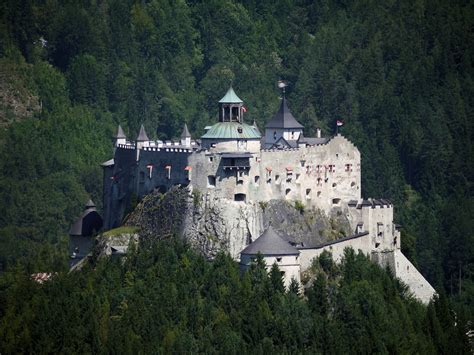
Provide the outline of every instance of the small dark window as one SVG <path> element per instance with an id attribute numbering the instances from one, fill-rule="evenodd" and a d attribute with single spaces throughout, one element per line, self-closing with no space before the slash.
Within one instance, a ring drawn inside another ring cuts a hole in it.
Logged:
<path id="1" fill-rule="evenodd" d="M 255 176 L 254 179 L 255 183 L 258 184 L 259 182 L 260 177 L 259 176 Z"/>
<path id="2" fill-rule="evenodd" d="M 338 184 L 334 183 L 333 182 L 332 187 L 336 187 L 337 185 Z"/>
<path id="3" fill-rule="evenodd" d="M 355 187 L 356 183 L 354 182 L 352 182 L 351 185 L 351 187 Z"/>
<path id="4" fill-rule="evenodd" d="M 306 190 L 306 196 L 309 196 L 311 192 L 311 189 L 309 188 L 307 189 Z"/>
<path id="5" fill-rule="evenodd" d="M 213 162 L 213 158 L 211 155 L 209 158 L 209 162 Z"/>
<path id="6" fill-rule="evenodd" d="M 288 195 L 291 191 L 290 187 L 289 189 L 288 187 L 285 192 L 285 195 Z"/>
<path id="7" fill-rule="evenodd" d="M 238 193 L 240 194 L 235 194 L 234 197 L 234 201 L 245 202 L 246 200 L 246 195 L 242 193 Z"/>
<path id="8" fill-rule="evenodd" d="M 339 198 L 334 198 L 332 201 L 333 204 L 335 205 L 339 204 L 341 199 Z"/>
<path id="9" fill-rule="evenodd" d="M 282 257 L 278 257 L 276 258 L 277 262 L 281 262 L 282 261 Z"/>
<path id="10" fill-rule="evenodd" d="M 216 180 L 215 176 L 211 175 L 209 175 L 208 178 L 208 186 L 212 187 L 216 186 Z"/>

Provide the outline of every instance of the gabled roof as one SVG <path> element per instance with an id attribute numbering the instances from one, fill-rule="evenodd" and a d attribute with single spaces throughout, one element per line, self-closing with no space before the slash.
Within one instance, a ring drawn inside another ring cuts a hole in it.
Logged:
<path id="1" fill-rule="evenodd" d="M 232 87 L 230 87 L 224 97 L 220 100 L 219 99 L 219 103 L 243 103 L 243 101 L 237 96 Z"/>
<path id="2" fill-rule="evenodd" d="M 191 136 L 191 135 L 189 131 L 186 123 L 185 122 L 182 133 L 181 134 L 181 138 L 190 138 Z"/>
<path id="3" fill-rule="evenodd" d="M 280 237 L 274 230 L 270 225 L 258 239 L 257 239 L 243 250 L 241 252 L 242 255 L 255 255 L 259 253 L 263 255 L 298 255 L 300 254 L 299 250 L 294 247 Z"/>
<path id="4" fill-rule="evenodd" d="M 231 122 L 220 122 L 213 125 L 201 138 L 204 139 L 260 139 L 261 137 L 260 132 L 256 128 L 245 123 Z"/>
<path id="5" fill-rule="evenodd" d="M 117 139 L 126 138 L 126 136 L 120 124 L 118 126 L 117 132 L 114 137 L 115 138 Z"/>
<path id="6" fill-rule="evenodd" d="M 139 141 L 149 141 L 149 139 L 147 135 L 143 124 L 142 124 L 140 129 L 139 134 L 136 140 Z"/>
<path id="7" fill-rule="evenodd" d="M 271 121 L 266 124 L 265 128 L 297 128 L 295 129 L 301 128 L 302 130 L 303 126 L 294 118 L 287 105 L 286 99 L 287 98 L 283 97 L 280 107 L 276 114 L 273 117 Z"/>

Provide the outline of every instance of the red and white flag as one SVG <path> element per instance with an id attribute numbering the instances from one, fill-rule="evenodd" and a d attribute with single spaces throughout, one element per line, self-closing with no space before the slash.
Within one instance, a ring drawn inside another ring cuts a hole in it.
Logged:
<path id="1" fill-rule="evenodd" d="M 343 126 L 343 124 L 344 124 L 342 120 L 337 120 L 336 123 L 338 127 Z"/>
<path id="2" fill-rule="evenodd" d="M 242 106 L 242 112 L 246 113 L 247 112 L 247 108 L 244 106 Z"/>

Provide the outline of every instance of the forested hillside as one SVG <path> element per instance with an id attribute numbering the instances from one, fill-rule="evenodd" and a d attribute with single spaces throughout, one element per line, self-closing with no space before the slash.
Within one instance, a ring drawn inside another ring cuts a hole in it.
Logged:
<path id="1" fill-rule="evenodd" d="M 402 249 L 434 286 L 465 312 L 472 313 L 474 294 L 474 202 L 473 193 L 474 159 L 473 134 L 474 112 L 474 7 L 473 2 L 432 0 L 405 1 L 253 0 L 169 1 L 95 0 L 84 1 L 2 0 L 0 7 L 0 270 L 46 271 L 65 271 L 67 263 L 67 230 L 89 196 L 101 204 L 101 163 L 112 156 L 111 135 L 119 122 L 132 140 L 143 122 L 152 138 L 177 138 L 185 121 L 196 138 L 203 134 L 203 127 L 215 121 L 218 100 L 231 83 L 248 107 L 246 119 L 262 127 L 278 107 L 279 93 L 275 84 L 278 79 L 289 80 L 288 101 L 293 113 L 305 127 L 305 135 L 311 136 L 319 126 L 325 135 L 333 135 L 336 118 L 345 122 L 341 132 L 361 149 L 364 197 L 388 197 L 396 205 L 396 222 L 402 225 Z"/>

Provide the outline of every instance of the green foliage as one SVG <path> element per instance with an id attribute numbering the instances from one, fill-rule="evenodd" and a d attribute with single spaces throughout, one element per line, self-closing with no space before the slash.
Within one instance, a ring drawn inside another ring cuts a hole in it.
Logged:
<path id="1" fill-rule="evenodd" d="M 301 214 L 304 214 L 305 210 L 305 206 L 301 201 L 297 200 L 294 202 L 294 206 L 297 211 Z"/>
<path id="2" fill-rule="evenodd" d="M 87 266 L 80 272 L 61 272 L 42 285 L 32 281 L 27 270 L 17 267 L 0 274 L 0 299 L 2 303 L 0 314 L 0 347 L 6 352 L 59 352 L 66 349 L 75 352 L 122 352 L 139 348 L 148 353 L 160 352 L 247 353 L 256 350 L 290 353 L 354 352 L 429 353 L 451 349 L 459 353 L 466 353 L 468 345 L 460 315 L 456 316 L 459 321 L 455 322 L 447 299 L 441 297 L 425 308 L 400 292 L 402 286 L 388 274 L 363 256 L 348 252 L 342 266 L 337 266 L 331 275 L 321 272 L 306 293 L 307 298 L 298 296 L 301 287 L 294 279 L 287 294 L 283 291 L 280 271 L 275 264 L 268 275 L 262 258 L 258 257 L 248 272 L 241 274 L 237 263 L 228 255 L 220 254 L 211 263 L 177 241 L 153 241 L 130 250 L 126 260 L 101 260 L 93 267 Z"/>

